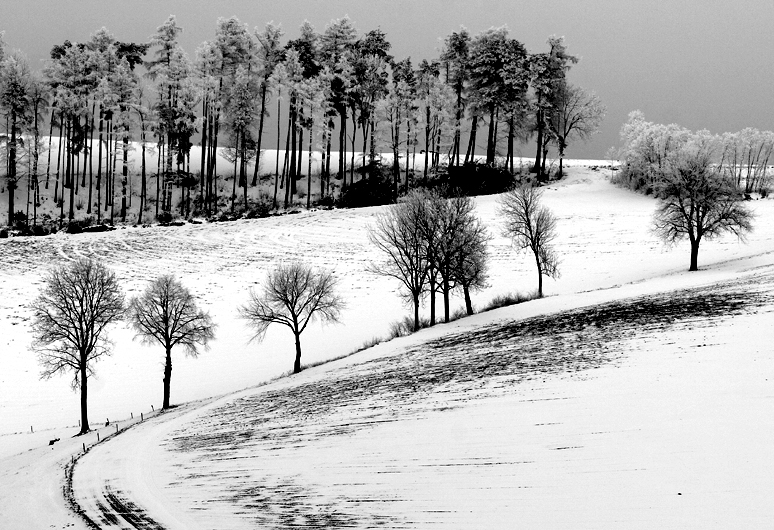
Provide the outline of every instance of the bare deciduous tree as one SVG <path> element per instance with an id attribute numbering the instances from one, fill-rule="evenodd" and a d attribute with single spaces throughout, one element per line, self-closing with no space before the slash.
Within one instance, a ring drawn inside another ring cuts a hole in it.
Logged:
<path id="1" fill-rule="evenodd" d="M 208 342 L 214 338 L 214 331 L 216 327 L 209 314 L 198 309 L 194 298 L 188 290 L 171 275 L 164 275 L 151 282 L 143 294 L 131 300 L 129 306 L 129 318 L 133 328 L 145 344 L 157 342 L 165 348 L 165 365 L 163 383 L 163 409 L 168 409 L 170 405 L 170 392 L 172 369 L 171 351 L 173 347 L 179 345 L 184 347 L 187 355 L 194 357 L 198 356 L 198 346 L 208 347 Z"/>
<path id="2" fill-rule="evenodd" d="M 450 322 L 450 297 L 453 291 L 461 286 L 464 292 L 468 314 L 472 314 L 472 306 L 469 295 L 471 287 L 479 286 L 477 282 L 485 283 L 483 276 L 486 257 L 486 243 L 488 239 L 485 228 L 475 215 L 475 203 L 470 197 L 458 196 L 447 199 L 436 193 L 431 193 L 427 199 L 428 203 L 426 220 L 423 224 L 427 251 L 427 257 L 431 270 L 437 271 L 444 303 L 444 322 Z M 478 273 L 470 266 L 477 262 Z M 480 274 L 479 281 L 475 278 Z"/>
<path id="3" fill-rule="evenodd" d="M 38 353 L 39 361 L 43 368 L 41 379 L 47 379 L 58 373 L 74 371 L 73 390 L 80 388 L 81 400 L 81 435 L 89 431 L 87 404 L 87 379 L 93 372 L 93 363 L 103 356 L 111 354 L 111 345 L 105 333 L 108 325 L 121 319 L 124 314 L 124 297 L 114 273 L 98 261 L 82 259 L 73 263 L 53 268 L 44 279 L 45 285 L 41 293 L 32 304 L 33 317 L 32 328 L 34 339 L 33 348 Z"/>
<path id="4" fill-rule="evenodd" d="M 426 287 L 428 278 L 427 243 L 424 235 L 427 213 L 427 201 L 423 192 L 412 192 L 407 196 L 405 201 L 390 207 L 377 215 L 375 223 L 368 230 L 369 239 L 386 257 L 384 262 L 371 264 L 369 270 L 375 274 L 394 278 L 400 281 L 404 290 L 405 299 L 412 304 L 414 312 L 414 331 L 419 330 L 419 304 Z"/>
<path id="5" fill-rule="evenodd" d="M 543 297 L 542 284 L 544 275 L 554 278 L 558 277 L 558 257 L 553 248 L 553 242 L 556 236 L 556 219 L 549 209 L 539 203 L 543 192 L 529 185 L 516 188 L 506 193 L 500 198 L 499 213 L 504 219 L 503 235 L 511 239 L 514 246 L 520 251 L 529 249 L 534 255 L 538 272 L 538 296 Z"/>
<path id="6" fill-rule="evenodd" d="M 281 265 L 269 273 L 261 294 L 251 290 L 249 302 L 239 310 L 241 317 L 247 320 L 256 332 L 254 337 L 260 341 L 271 324 L 281 324 L 290 328 L 294 335 L 296 352 L 294 367 L 294 373 L 301 372 L 301 349 L 300 336 L 310 322 L 318 317 L 322 322 L 339 322 L 340 311 L 344 308 L 344 302 L 335 292 L 337 283 L 331 272 L 326 270 L 316 270 L 300 262 L 286 265 Z"/>
<path id="7" fill-rule="evenodd" d="M 596 94 L 592 92 L 588 92 L 582 88 L 565 82 L 559 86 L 554 97 L 551 110 L 548 114 L 546 122 L 547 130 L 557 145 L 559 157 L 559 175 L 563 175 L 563 160 L 565 151 L 571 139 L 587 140 L 597 132 L 605 115 L 606 109 Z"/>
<path id="8" fill-rule="evenodd" d="M 474 218 L 463 226 L 462 231 L 459 236 L 461 243 L 454 264 L 453 276 L 458 284 L 462 287 L 467 315 L 473 315 L 473 308 L 470 295 L 471 291 L 479 290 L 487 287 L 487 247 L 490 237 L 486 229 L 479 219 Z"/>
<path id="9" fill-rule="evenodd" d="M 657 186 L 657 192 L 661 199 L 661 203 L 654 215 L 654 231 L 666 244 L 674 244 L 687 236 L 691 244 L 690 271 L 698 271 L 698 254 L 700 242 L 704 238 L 709 239 L 726 232 L 732 233 L 743 240 L 745 233 L 752 231 L 753 214 L 740 201 L 740 194 L 732 181 L 723 177 L 712 163 L 712 150 L 694 146 L 686 146 L 669 159 L 662 174 L 662 179 Z"/>

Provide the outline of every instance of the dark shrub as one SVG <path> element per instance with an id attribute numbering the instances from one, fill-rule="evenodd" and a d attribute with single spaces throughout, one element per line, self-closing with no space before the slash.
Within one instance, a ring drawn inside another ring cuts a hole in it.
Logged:
<path id="1" fill-rule="evenodd" d="M 8 238 L 8 230 L 6 229 L 0 229 L 0 238 Z"/>
<path id="2" fill-rule="evenodd" d="M 348 186 L 341 194 L 336 204 L 342 207 L 353 208 L 383 205 L 393 203 L 394 185 L 392 168 L 383 166 L 378 162 L 366 166 L 358 171 L 364 175 L 363 179 Z"/>
<path id="3" fill-rule="evenodd" d="M 65 232 L 65 233 L 72 234 L 79 234 L 83 232 L 83 229 L 79 222 L 75 221 L 72 221 L 66 225 Z"/>
<path id="4" fill-rule="evenodd" d="M 326 209 L 330 209 L 334 207 L 335 202 L 334 198 L 330 195 L 326 195 L 320 199 L 315 203 L 318 207 Z"/>
<path id="5" fill-rule="evenodd" d="M 516 181 L 514 177 L 506 168 L 489 165 L 477 162 L 470 162 L 461 166 L 447 167 L 445 172 L 440 172 L 438 176 L 428 182 L 428 187 L 446 189 L 449 193 L 469 196 L 476 195 L 484 195 L 502 193 L 512 188 Z"/>
<path id="6" fill-rule="evenodd" d="M 168 224 L 172 221 L 173 217 L 171 212 L 165 211 L 161 211 L 156 218 L 159 224 Z"/>
<path id="7" fill-rule="evenodd" d="M 13 228 L 20 230 L 26 229 L 27 225 L 27 216 L 25 212 L 21 211 L 16 211 L 13 217 Z"/>
<path id="8" fill-rule="evenodd" d="M 32 235 L 35 236 L 44 236 L 49 234 L 49 230 L 43 225 L 38 224 L 31 226 L 32 230 Z"/>
<path id="9" fill-rule="evenodd" d="M 244 217 L 248 219 L 261 218 L 269 217 L 271 210 L 271 199 L 267 196 L 261 196 L 255 201 L 250 201 L 248 209 L 244 212 Z"/>

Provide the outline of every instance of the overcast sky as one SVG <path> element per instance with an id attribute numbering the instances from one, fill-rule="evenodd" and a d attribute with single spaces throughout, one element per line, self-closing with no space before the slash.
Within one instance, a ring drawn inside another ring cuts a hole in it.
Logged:
<path id="1" fill-rule="evenodd" d="M 379 27 L 386 32 L 396 58 L 411 56 L 414 63 L 437 56 L 441 38 L 463 25 L 473 34 L 494 26 L 508 25 L 511 37 L 521 40 L 530 52 L 544 51 L 549 34 L 564 35 L 569 52 L 582 57 L 570 72 L 570 81 L 597 92 L 609 109 L 601 132 L 585 146 L 569 146 L 568 157 L 602 158 L 609 147 L 619 145 L 618 131 L 631 110 L 641 109 L 649 120 L 716 132 L 735 131 L 747 127 L 774 130 L 774 2 L 770 0 L 684 0 L 680 1 L 626 0 L 468 0 L 274 0 L 270 2 L 258 0 L 28 0 L 24 2 L 3 2 L 0 21 L 8 48 L 22 49 L 35 69 L 41 67 L 51 47 L 68 39 L 74 42 L 86 41 L 90 34 L 104 25 L 121 41 L 144 42 L 173 13 L 184 30 L 180 43 L 192 58 L 199 43 L 213 38 L 217 17 L 234 15 L 252 28 L 271 21 L 282 24 L 288 37 L 295 37 L 302 22 L 307 18 L 320 32 L 333 19 L 349 15 L 360 33 Z M 534 153 L 532 146 L 522 149 L 526 156 Z"/>

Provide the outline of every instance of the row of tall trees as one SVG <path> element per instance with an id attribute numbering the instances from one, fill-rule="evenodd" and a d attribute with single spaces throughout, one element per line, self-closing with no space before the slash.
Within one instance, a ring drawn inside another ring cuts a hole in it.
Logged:
<path id="1" fill-rule="evenodd" d="M 550 37 L 547 52 L 531 53 L 504 28 L 494 28 L 473 36 L 464 28 L 445 37 L 439 58 L 414 65 L 410 58 L 394 59 L 387 36 L 378 28 L 360 35 L 348 18 L 334 20 L 319 34 L 307 21 L 301 26 L 299 37 L 283 43 L 283 29 L 271 23 L 252 31 L 235 17 L 218 19 L 213 39 L 200 44 L 192 60 L 178 44 L 182 29 L 171 15 L 144 44 L 120 42 L 103 27 L 83 43 L 66 42 L 53 47 L 42 77 L 32 72 L 23 56 L 16 52 L 2 56 L 0 109 L 6 115 L 7 177 L 10 202 L 18 176 L 18 136 L 36 147 L 48 131 L 44 187 L 54 186 L 53 196 L 62 216 L 72 220 L 79 203 L 86 204 L 86 213 L 125 220 L 133 195 L 129 154 L 140 145 L 139 223 L 148 203 L 147 174 L 156 175 L 156 215 L 179 206 L 181 214 L 217 212 L 220 202 L 230 200 L 230 209 L 249 208 L 248 186 L 257 186 L 261 170 L 275 173 L 273 205 L 292 200 L 301 174 L 311 174 L 313 151 L 322 153 L 319 196 L 331 194 L 331 176 L 338 177 L 344 189 L 355 179 L 357 164 L 374 163 L 380 151 L 391 151 L 396 191 L 401 175 L 406 185 L 418 151 L 425 154 L 422 173 L 425 178 L 442 164 L 457 166 L 473 160 L 481 136 L 485 137 L 486 163 L 493 164 L 500 159 L 513 171 L 517 143 L 537 134 L 536 171 L 545 173 L 545 155 L 552 142 L 562 154 L 573 137 L 584 138 L 596 131 L 604 111 L 596 96 L 568 83 L 565 75 L 578 58 L 569 54 L 562 38 Z M 260 166 L 271 115 L 276 122 L 276 149 L 286 154 L 273 168 Z M 227 171 L 236 174 L 231 189 L 219 197 L 218 175 Z M 197 138 L 202 154 L 199 167 L 190 168 L 191 147 Z M 223 148 L 233 168 L 218 168 L 218 148 Z M 159 156 L 156 169 L 145 167 L 148 148 Z M 33 190 L 43 172 L 29 166 Z M 331 168 L 331 149 L 338 149 L 338 167 Z M 36 166 L 41 150 L 29 153 L 30 166 Z M 305 194 L 311 201 L 311 178 Z M 309 165 L 301 167 L 305 150 Z M 357 160 L 356 151 L 369 154 Z M 52 152 L 52 138 L 60 138 Z"/>

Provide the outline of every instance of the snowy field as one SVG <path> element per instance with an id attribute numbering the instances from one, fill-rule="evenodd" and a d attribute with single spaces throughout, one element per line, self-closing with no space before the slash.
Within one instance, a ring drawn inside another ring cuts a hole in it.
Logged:
<path id="1" fill-rule="evenodd" d="M 0 240 L 0 335 L 4 368 L 0 379 L 0 519 L 37 528 L 87 527 L 67 511 L 62 495 L 65 464 L 97 435 L 77 438 L 78 400 L 65 377 L 39 382 L 35 355 L 29 352 L 29 301 L 35 296 L 47 266 L 83 255 L 100 257 L 117 272 L 129 296 L 158 274 L 174 272 L 199 298 L 219 326 L 215 343 L 198 359 L 175 358 L 171 401 L 188 404 L 146 421 L 93 448 L 76 464 L 71 488 L 76 501 L 99 525 L 129 528 L 376 527 L 510 528 L 763 527 L 774 518 L 771 435 L 774 424 L 774 355 L 771 350 L 774 280 L 771 201 L 750 202 L 758 217 L 747 245 L 730 238 L 702 243 L 699 272 L 688 274 L 688 244 L 667 250 L 649 231 L 655 200 L 611 186 L 608 173 L 570 162 L 570 177 L 545 189 L 544 201 L 557 214 L 562 277 L 544 285 L 547 298 L 442 325 L 263 386 L 257 386 L 292 367 L 292 339 L 285 329 L 272 331 L 262 344 L 248 343 L 249 332 L 235 314 L 250 287 L 261 282 L 271 264 L 295 258 L 334 270 L 348 305 L 340 326 L 310 328 L 302 337 L 305 364 L 347 354 L 372 337 L 386 334 L 389 323 L 405 315 L 393 282 L 364 273 L 366 265 L 377 258 L 364 232 L 379 208 L 309 212 L 233 223 L 121 229 L 113 233 Z M 133 342 L 129 329 L 112 329 L 115 355 L 99 363 L 90 387 L 90 416 L 103 438 L 161 402 L 162 352 Z M 499 233 L 496 197 L 477 198 L 478 214 L 492 231 L 490 287 L 473 298 L 480 308 L 496 294 L 536 289 L 536 274 L 528 257 L 516 255 Z"/>

